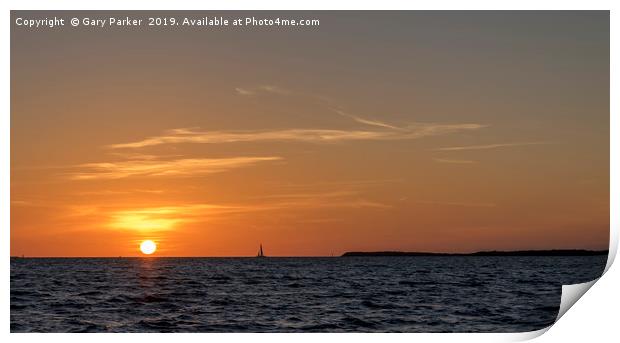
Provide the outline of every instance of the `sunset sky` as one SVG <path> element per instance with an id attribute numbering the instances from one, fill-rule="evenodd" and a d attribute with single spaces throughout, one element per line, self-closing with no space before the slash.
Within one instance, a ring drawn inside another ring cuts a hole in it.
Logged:
<path id="1" fill-rule="evenodd" d="M 139 243 L 148 238 L 158 243 L 157 256 L 254 256 L 261 242 L 269 256 L 305 256 L 339 254 L 352 250 L 463 251 L 568 248 L 607 249 L 609 232 L 609 12 L 305 12 L 304 17 L 321 19 L 319 28 L 228 28 L 122 29 L 63 28 L 38 30 L 12 26 L 11 41 L 11 254 L 31 256 L 140 256 Z M 261 12 L 262 16 L 287 16 L 291 13 Z M 28 15 L 46 17 L 43 12 Z"/>

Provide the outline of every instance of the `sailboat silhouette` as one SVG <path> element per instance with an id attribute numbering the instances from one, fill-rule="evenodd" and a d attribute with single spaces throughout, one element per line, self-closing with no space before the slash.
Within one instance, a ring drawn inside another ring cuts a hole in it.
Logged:
<path id="1" fill-rule="evenodd" d="M 266 257 L 263 252 L 262 244 L 260 244 L 259 252 L 258 253 L 256 257 L 258 258 L 262 258 Z"/>

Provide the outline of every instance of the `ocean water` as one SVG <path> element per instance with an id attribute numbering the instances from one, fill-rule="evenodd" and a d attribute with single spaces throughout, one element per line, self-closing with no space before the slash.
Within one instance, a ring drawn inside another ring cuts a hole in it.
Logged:
<path id="1" fill-rule="evenodd" d="M 558 312 L 562 284 L 582 283 L 600 277 L 608 256 L 528 257 L 504 256 L 357 257 L 312 258 L 103 258 L 99 259 L 81 258 L 10 259 L 10 326 L 12 332 L 518 332 L 536 330 L 552 324 Z"/>

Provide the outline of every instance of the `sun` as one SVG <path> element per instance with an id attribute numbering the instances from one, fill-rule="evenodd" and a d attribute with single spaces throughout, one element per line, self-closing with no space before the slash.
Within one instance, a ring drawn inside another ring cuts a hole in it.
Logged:
<path id="1" fill-rule="evenodd" d="M 157 247 L 157 245 L 151 240 L 144 240 L 140 245 L 140 249 L 142 253 L 148 255 L 152 254 L 156 251 Z"/>

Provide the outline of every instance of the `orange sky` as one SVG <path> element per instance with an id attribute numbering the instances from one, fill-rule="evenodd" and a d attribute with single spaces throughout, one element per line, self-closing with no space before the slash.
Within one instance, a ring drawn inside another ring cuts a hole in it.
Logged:
<path id="1" fill-rule="evenodd" d="M 100 30 L 63 28 L 37 31 L 12 27 L 11 45 L 11 254 L 33 256 L 139 256 L 138 243 L 147 238 L 158 242 L 157 256 L 252 256 L 262 242 L 266 255 L 331 255 L 353 250 L 459 251 L 567 248 L 607 249 L 609 234 L 609 24 L 607 12 L 353 13 L 317 13 L 322 26 L 308 29 L 204 30 Z M 43 12 L 30 12 L 30 16 L 45 17 Z"/>

